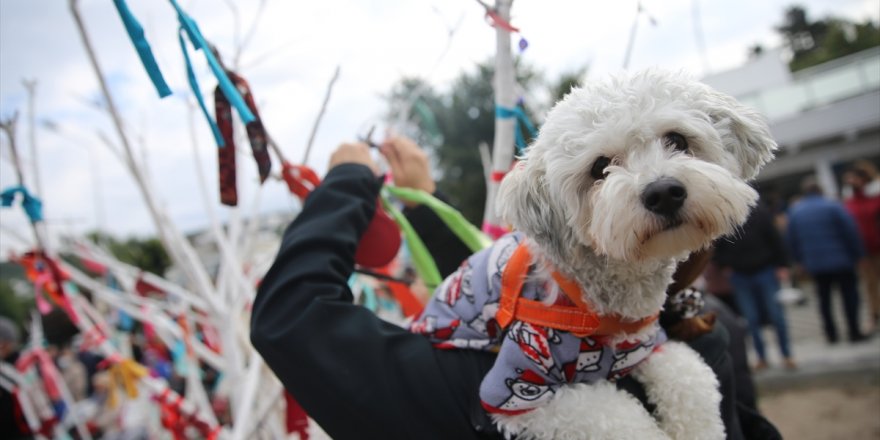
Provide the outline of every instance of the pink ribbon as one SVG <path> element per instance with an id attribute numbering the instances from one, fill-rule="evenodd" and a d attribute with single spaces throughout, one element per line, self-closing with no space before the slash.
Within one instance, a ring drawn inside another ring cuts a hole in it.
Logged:
<path id="1" fill-rule="evenodd" d="M 484 222 L 482 226 L 482 231 L 488 235 L 494 240 L 508 233 L 510 231 L 504 227 L 499 225 L 495 225 L 487 222 Z"/>
<path id="2" fill-rule="evenodd" d="M 59 385 L 61 377 L 54 363 L 48 353 L 42 349 L 32 349 L 21 356 L 16 363 L 16 368 L 23 373 L 33 366 L 37 366 L 40 372 L 44 387 L 48 395 L 52 401 L 61 400 L 61 394 Z"/>
<path id="3" fill-rule="evenodd" d="M 37 308 L 42 315 L 46 315 L 50 313 L 52 309 L 51 305 L 44 297 L 42 293 L 44 285 L 52 281 L 51 275 L 47 273 L 43 273 L 34 280 L 35 297 Z"/>

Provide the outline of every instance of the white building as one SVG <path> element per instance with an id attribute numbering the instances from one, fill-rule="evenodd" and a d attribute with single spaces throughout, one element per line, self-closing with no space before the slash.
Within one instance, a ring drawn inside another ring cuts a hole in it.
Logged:
<path id="1" fill-rule="evenodd" d="M 767 116 L 772 133 L 781 147 L 776 159 L 764 169 L 758 179 L 761 190 L 786 199 L 798 192 L 800 179 L 814 173 L 828 196 L 839 195 L 840 175 L 853 160 L 867 159 L 880 164 L 880 47 L 876 47 L 803 70 L 791 74 L 779 51 L 771 51 L 739 68 L 705 77 L 702 81 L 737 98 L 741 102 L 754 107 Z"/>

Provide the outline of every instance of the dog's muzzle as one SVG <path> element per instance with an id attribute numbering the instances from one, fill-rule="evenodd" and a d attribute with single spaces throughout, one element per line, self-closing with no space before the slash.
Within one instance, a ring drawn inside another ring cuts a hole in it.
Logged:
<path id="1" fill-rule="evenodd" d="M 671 177 L 662 177 L 646 186 L 641 195 L 641 200 L 645 208 L 654 213 L 669 219 L 674 218 L 682 206 L 687 197 L 687 191 L 683 183 L 676 179 Z"/>

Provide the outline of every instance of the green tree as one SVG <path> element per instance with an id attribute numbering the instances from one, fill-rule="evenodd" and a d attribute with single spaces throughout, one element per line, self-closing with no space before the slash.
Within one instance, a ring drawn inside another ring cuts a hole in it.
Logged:
<path id="1" fill-rule="evenodd" d="M 800 6 L 791 6 L 786 10 L 783 23 L 775 28 L 783 37 L 786 47 L 792 52 L 792 58 L 789 65 L 791 70 L 795 71 L 819 64 L 872 47 L 880 46 L 880 30 L 874 21 L 867 20 L 861 23 L 856 23 L 845 19 L 830 17 L 814 21 L 810 20 L 806 10 Z"/>
<path id="2" fill-rule="evenodd" d="M 486 195 L 484 175 L 478 147 L 483 141 L 491 146 L 493 140 L 495 112 L 492 84 L 494 65 L 491 59 L 477 65 L 473 71 L 464 72 L 456 79 L 448 92 L 439 93 L 420 79 L 406 77 L 394 86 L 388 99 L 390 106 L 390 119 L 397 120 L 402 117 L 411 124 L 404 129 L 405 134 L 412 137 L 428 150 L 436 165 L 435 176 L 440 190 L 449 197 L 451 203 L 459 209 L 467 219 L 475 224 L 481 224 Z M 517 64 L 517 83 L 526 90 L 539 83 L 540 76 L 531 68 Z M 528 133 L 523 134 L 529 141 Z M 528 103 L 525 107 L 528 115 Z"/>
<path id="3" fill-rule="evenodd" d="M 142 238 L 130 237 L 121 241 L 114 237 L 98 232 L 93 232 L 87 235 L 91 240 L 104 246 L 120 261 L 137 267 L 141 269 L 162 276 L 171 265 L 171 261 L 160 240 L 153 238 Z"/>

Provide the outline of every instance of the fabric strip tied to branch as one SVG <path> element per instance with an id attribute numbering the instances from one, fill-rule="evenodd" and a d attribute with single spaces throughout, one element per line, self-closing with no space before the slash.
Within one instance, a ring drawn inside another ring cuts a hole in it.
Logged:
<path id="1" fill-rule="evenodd" d="M 143 65 L 161 98 L 171 95 L 172 91 L 166 82 L 154 57 L 150 46 L 145 37 L 144 31 L 142 27 L 130 10 L 124 0 L 114 0 L 114 4 Z"/>
<path id="2" fill-rule="evenodd" d="M 519 107 L 506 107 L 496 104 L 496 118 L 503 119 L 516 118 L 515 136 L 516 146 L 518 155 L 521 155 L 527 145 L 522 133 L 522 128 L 528 131 L 531 138 L 535 138 L 537 135 L 537 131 L 524 111 Z"/>
<path id="3" fill-rule="evenodd" d="M 36 223 L 43 220 L 42 207 L 42 202 L 37 198 L 31 195 L 27 188 L 21 185 L 8 188 L 0 194 L 0 203 L 4 207 L 11 207 L 14 201 L 16 194 L 20 193 L 22 196 L 22 200 L 21 205 L 32 223 Z"/>

